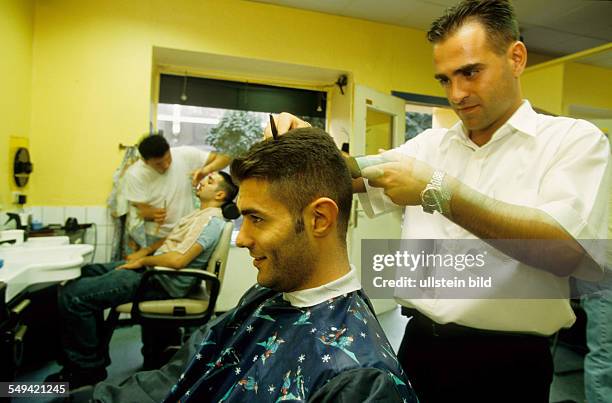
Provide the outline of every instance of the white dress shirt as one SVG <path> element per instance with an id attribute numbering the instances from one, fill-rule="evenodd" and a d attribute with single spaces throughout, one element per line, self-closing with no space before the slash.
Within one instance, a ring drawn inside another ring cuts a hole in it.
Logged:
<path id="1" fill-rule="evenodd" d="M 565 230 L 577 239 L 607 239 L 607 207 L 610 189 L 610 177 L 609 173 L 610 149 L 609 142 L 603 133 L 589 122 L 563 117 L 554 117 L 536 113 L 525 100 L 510 119 L 494 133 L 490 141 L 481 147 L 472 142 L 461 121 L 449 129 L 429 129 L 398 148 L 401 153 L 415 158 L 443 171 L 476 190 L 492 198 L 512 204 L 536 208 L 545 212 L 558 222 Z M 400 304 L 415 308 L 438 323 L 452 322 L 475 328 L 549 335 L 574 323 L 575 317 L 567 299 L 397 299 Z M 474 235 L 437 213 L 433 214 L 424 213 L 421 206 L 408 206 L 405 211 L 402 233 L 403 239 L 473 239 Z M 568 280 L 514 261 L 503 261 L 508 271 L 504 288 L 549 286 L 554 282 L 559 288 L 568 287 Z M 367 193 L 359 195 L 364 208 L 374 214 L 382 213 L 392 202 L 379 190 L 366 185 Z"/>

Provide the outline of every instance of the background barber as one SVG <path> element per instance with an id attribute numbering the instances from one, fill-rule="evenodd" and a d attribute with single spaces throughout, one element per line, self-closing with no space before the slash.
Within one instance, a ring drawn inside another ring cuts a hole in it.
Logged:
<path id="1" fill-rule="evenodd" d="M 148 245 L 166 236 L 177 223 L 180 218 L 195 210 L 192 192 L 192 182 L 197 183 L 210 172 L 221 170 L 229 164 L 230 158 L 224 155 L 200 150 L 196 148 L 187 146 L 170 148 L 168 143 L 162 135 L 151 135 L 144 138 L 140 143 L 138 147 L 141 158 L 126 171 L 126 197 L 138 211 L 140 216 L 145 220 L 144 225 Z"/>

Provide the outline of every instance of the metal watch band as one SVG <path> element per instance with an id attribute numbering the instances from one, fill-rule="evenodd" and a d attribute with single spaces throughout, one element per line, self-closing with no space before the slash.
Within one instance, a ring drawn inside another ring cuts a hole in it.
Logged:
<path id="1" fill-rule="evenodd" d="M 450 218 L 450 207 L 451 191 L 444 185 L 445 171 L 435 170 L 428 184 L 421 194 L 423 210 L 428 213 L 432 213 L 436 211 L 449 218 Z M 424 195 L 429 192 L 428 196 Z"/>

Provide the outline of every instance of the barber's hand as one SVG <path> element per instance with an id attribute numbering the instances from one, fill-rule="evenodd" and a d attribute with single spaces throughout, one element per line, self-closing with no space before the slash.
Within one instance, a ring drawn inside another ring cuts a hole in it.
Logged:
<path id="1" fill-rule="evenodd" d="M 286 112 L 283 112 L 278 115 L 273 116 L 277 130 L 279 135 L 283 134 L 290 130 L 298 128 L 311 127 L 309 123 L 302 120 L 291 114 Z M 264 139 L 271 138 L 273 137 L 270 123 L 268 123 L 264 131 Z"/>
<path id="2" fill-rule="evenodd" d="M 147 204 L 143 203 L 137 206 L 140 216 L 145 220 L 149 221 L 153 221 L 159 224 L 163 224 L 166 218 L 166 208 L 159 208 L 153 207 Z"/>
<path id="3" fill-rule="evenodd" d="M 388 151 L 380 154 L 387 162 L 377 165 L 370 166 L 361 170 L 363 178 L 367 179 L 370 186 L 383 188 L 385 193 L 395 204 L 407 206 L 421 205 L 421 193 L 431 178 L 434 170 L 427 164 L 394 151 Z"/>
<path id="4" fill-rule="evenodd" d="M 154 222 L 160 225 L 161 225 L 165 222 L 166 218 L 166 209 L 164 208 L 156 208 L 152 209 L 154 210 L 152 217 Z"/>
<path id="5" fill-rule="evenodd" d="M 192 174 L 192 186 L 196 186 L 200 181 L 210 173 L 205 167 L 195 170 Z"/>
<path id="6" fill-rule="evenodd" d="M 116 270 L 127 269 L 138 269 L 144 267 L 143 261 L 143 257 L 135 260 L 129 261 L 120 266 L 117 267 Z"/>

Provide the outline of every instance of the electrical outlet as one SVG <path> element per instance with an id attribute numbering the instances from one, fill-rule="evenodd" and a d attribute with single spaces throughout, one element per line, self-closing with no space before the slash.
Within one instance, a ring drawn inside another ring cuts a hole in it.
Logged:
<path id="1" fill-rule="evenodd" d="M 15 191 L 13 192 L 12 193 L 12 203 L 16 205 L 21 205 L 25 204 L 27 199 L 26 195 L 20 192 Z"/>

